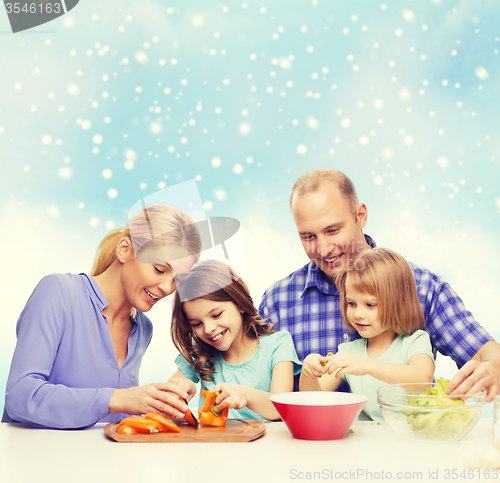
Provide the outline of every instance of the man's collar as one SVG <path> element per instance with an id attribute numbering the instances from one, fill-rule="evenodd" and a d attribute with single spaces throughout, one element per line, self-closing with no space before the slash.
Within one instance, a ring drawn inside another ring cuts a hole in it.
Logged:
<path id="1" fill-rule="evenodd" d="M 339 291 L 335 284 L 327 278 L 324 272 L 320 269 L 311 261 L 309 264 L 305 284 L 304 289 L 301 296 L 305 294 L 306 290 L 312 287 L 315 287 L 321 292 L 328 295 L 338 295 Z"/>
<path id="2" fill-rule="evenodd" d="M 303 292 L 302 292 L 301 296 L 303 296 L 307 289 L 311 287 L 315 287 L 321 292 L 328 295 L 339 295 L 339 290 L 331 280 L 327 278 L 324 272 L 320 269 L 311 261 L 309 264 L 305 283 Z M 365 234 L 364 236 L 367 243 L 371 248 L 376 248 L 376 244 L 373 239 L 369 236 Z"/>

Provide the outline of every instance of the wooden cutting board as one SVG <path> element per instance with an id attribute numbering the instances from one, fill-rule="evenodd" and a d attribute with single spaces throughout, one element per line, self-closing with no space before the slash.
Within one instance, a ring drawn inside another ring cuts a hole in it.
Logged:
<path id="1" fill-rule="evenodd" d="M 185 421 L 174 421 L 181 429 L 180 433 L 165 432 L 149 434 L 122 435 L 117 433 L 118 428 L 120 421 L 113 422 L 108 424 L 104 427 L 104 431 L 107 436 L 117 442 L 226 442 L 247 442 L 255 440 L 261 437 L 265 432 L 265 424 L 261 422 L 251 419 L 229 419 L 225 427 L 217 427 L 201 425 L 196 428 L 187 424 Z"/>

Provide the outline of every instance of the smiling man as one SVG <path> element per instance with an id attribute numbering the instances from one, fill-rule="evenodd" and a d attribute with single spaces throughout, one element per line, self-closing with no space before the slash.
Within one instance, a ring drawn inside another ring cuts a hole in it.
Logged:
<path id="1" fill-rule="evenodd" d="M 359 203 L 353 183 L 340 171 L 325 168 L 310 171 L 301 176 L 293 186 L 290 198 L 290 208 L 303 246 L 311 262 L 269 287 L 263 297 L 260 306 L 260 315 L 274 324 L 276 330 L 288 330 L 292 335 L 298 356 L 302 361 L 309 353 L 319 353 L 325 355 L 329 352 L 336 352 L 339 344 L 360 337 L 349 332 L 342 320 L 339 290 L 333 282 L 336 275 L 342 272 L 357 253 L 375 247 L 375 242 L 362 232 L 367 222 L 367 206 Z M 487 401 L 493 400 L 500 382 L 500 345 L 480 326 L 466 309 L 461 299 L 441 277 L 425 269 L 410 263 L 415 278 L 419 300 L 426 318 L 426 329 L 430 336 L 433 349 L 453 358 L 460 369 L 447 387 L 455 393 L 476 392 L 483 389 L 488 389 Z"/>

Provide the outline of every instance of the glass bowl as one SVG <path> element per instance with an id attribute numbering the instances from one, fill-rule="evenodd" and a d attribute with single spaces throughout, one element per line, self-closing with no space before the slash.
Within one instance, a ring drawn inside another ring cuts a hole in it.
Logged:
<path id="1" fill-rule="evenodd" d="M 377 392 L 378 401 L 384 419 L 397 435 L 414 440 L 425 440 L 456 441 L 462 438 L 476 425 L 486 401 L 486 391 L 473 394 L 461 395 L 426 395 L 420 394 L 437 385 L 434 383 L 414 383 L 410 384 L 398 384 L 380 387 Z"/>

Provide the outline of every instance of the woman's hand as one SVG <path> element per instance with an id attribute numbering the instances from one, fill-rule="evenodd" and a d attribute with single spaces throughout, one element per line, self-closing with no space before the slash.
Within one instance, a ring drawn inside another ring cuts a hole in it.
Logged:
<path id="1" fill-rule="evenodd" d="M 142 386 L 138 386 L 125 389 L 115 389 L 112 395 L 109 405 L 109 413 L 113 413 L 118 412 L 130 414 L 139 415 L 149 412 L 156 412 L 168 418 L 183 418 L 184 414 L 188 409 L 187 405 L 179 398 L 187 399 L 192 397 L 196 390 L 192 381 L 184 379 L 193 385 L 189 388 L 189 384 L 182 381 L 173 380 L 163 383 L 154 383 Z"/>
<path id="2" fill-rule="evenodd" d="M 247 405 L 247 398 L 245 392 L 246 386 L 228 384 L 226 383 L 216 385 L 213 389 L 214 393 L 220 392 L 216 399 L 216 405 L 214 408 L 215 411 L 220 411 L 226 408 L 235 409 L 241 409 Z"/>

